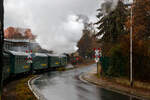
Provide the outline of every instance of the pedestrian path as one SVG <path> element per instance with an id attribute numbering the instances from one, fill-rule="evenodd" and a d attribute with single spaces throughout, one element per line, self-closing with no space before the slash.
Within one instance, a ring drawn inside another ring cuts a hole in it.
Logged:
<path id="1" fill-rule="evenodd" d="M 125 86 L 127 85 L 117 83 L 115 78 L 111 78 L 110 80 L 110 78 L 100 77 L 101 78 L 97 77 L 97 68 L 92 69 L 90 72 L 89 72 L 82 75 L 82 78 L 87 81 L 94 84 L 106 89 L 117 92 L 123 94 L 127 95 L 131 96 L 130 95 L 136 98 L 143 100 L 144 97 L 144 100 L 150 100 L 150 92 L 149 90 L 139 89 L 134 87 L 132 88 L 129 86 Z"/>

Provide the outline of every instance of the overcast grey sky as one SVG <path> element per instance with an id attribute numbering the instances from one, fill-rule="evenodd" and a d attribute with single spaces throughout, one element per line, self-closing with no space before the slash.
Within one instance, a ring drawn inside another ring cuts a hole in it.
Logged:
<path id="1" fill-rule="evenodd" d="M 90 21 L 95 21 L 97 17 L 95 17 L 97 13 L 96 10 L 103 1 L 104 0 L 5 0 L 5 29 L 9 26 L 19 27 L 26 28 L 31 28 L 33 34 L 38 35 L 37 40 L 41 45 L 42 47 L 50 50 L 54 50 L 55 52 L 60 53 L 66 52 L 69 53 L 73 52 L 77 49 L 76 45 L 78 40 L 81 38 L 83 26 L 82 20 L 76 21 L 77 18 L 78 20 L 78 14 L 80 14 L 85 15 L 89 17 Z"/>

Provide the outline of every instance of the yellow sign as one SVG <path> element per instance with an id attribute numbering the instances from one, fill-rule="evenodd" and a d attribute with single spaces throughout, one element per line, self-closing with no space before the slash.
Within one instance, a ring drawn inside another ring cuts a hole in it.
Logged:
<path id="1" fill-rule="evenodd" d="M 54 63 L 57 64 L 59 64 L 59 62 Z"/>
<path id="2" fill-rule="evenodd" d="M 10 68 L 9 69 L 8 67 L 7 72 L 10 72 Z"/>
<path id="3" fill-rule="evenodd" d="M 30 67 L 28 66 L 24 66 L 24 69 L 28 69 Z"/>
<path id="4" fill-rule="evenodd" d="M 46 66 L 48 65 L 46 64 L 41 64 L 41 66 L 45 67 Z"/>

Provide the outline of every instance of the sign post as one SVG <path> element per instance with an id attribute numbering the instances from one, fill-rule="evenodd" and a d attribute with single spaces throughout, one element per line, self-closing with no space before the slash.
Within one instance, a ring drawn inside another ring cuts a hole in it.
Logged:
<path id="1" fill-rule="evenodd" d="M 95 60 L 96 64 L 97 62 L 97 74 L 99 78 L 101 73 L 101 68 L 100 64 L 99 60 L 100 62 L 100 57 L 102 56 L 101 49 L 99 48 L 95 49 L 97 48 L 94 48 L 95 54 L 94 56 Z"/>

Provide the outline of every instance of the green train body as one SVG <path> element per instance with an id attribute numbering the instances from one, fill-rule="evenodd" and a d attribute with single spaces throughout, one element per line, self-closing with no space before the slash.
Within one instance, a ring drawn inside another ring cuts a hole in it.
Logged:
<path id="1" fill-rule="evenodd" d="M 3 58 L 4 63 L 2 64 L 4 64 L 3 71 L 3 79 L 7 79 L 9 77 L 10 73 L 10 55 L 6 53 L 3 53 L 4 57 L 3 56 L 4 60 Z"/>
<path id="2" fill-rule="evenodd" d="M 50 64 L 48 64 L 50 68 L 56 67 L 60 67 L 68 65 L 67 64 L 67 56 L 63 55 L 56 55 L 48 54 L 48 63 Z"/>
<path id="3" fill-rule="evenodd" d="M 11 62 L 10 70 L 10 74 L 16 74 L 29 72 L 31 68 L 30 69 L 30 64 L 26 62 L 26 59 L 28 56 L 29 55 L 23 52 L 18 52 L 10 51 L 10 64 Z"/>
<path id="4" fill-rule="evenodd" d="M 35 70 L 48 69 L 48 56 L 46 54 L 40 53 L 35 53 L 35 57 L 33 59 L 33 64 L 32 62 L 33 70 L 34 70 L 37 71 Z"/>
<path id="5" fill-rule="evenodd" d="M 48 66 L 51 68 L 53 68 L 61 66 L 60 57 L 57 55 L 52 54 L 48 54 Z"/>
<path id="6" fill-rule="evenodd" d="M 9 76 L 14 75 L 25 73 L 28 73 L 32 71 L 38 71 L 47 70 L 59 67 L 63 67 L 67 65 L 67 57 L 65 55 L 61 55 L 61 56 L 49 54 L 41 53 L 35 53 L 33 58 L 32 59 L 32 64 L 28 63 L 27 62 L 26 57 L 27 59 L 29 54 L 28 54 L 24 52 L 20 52 L 10 51 L 6 53 L 4 53 L 4 59 L 5 59 L 4 61 L 3 80 L 7 79 Z"/>
<path id="7" fill-rule="evenodd" d="M 63 55 L 62 54 L 61 59 L 60 63 L 61 61 L 61 66 L 66 66 L 67 64 L 67 56 Z"/>

